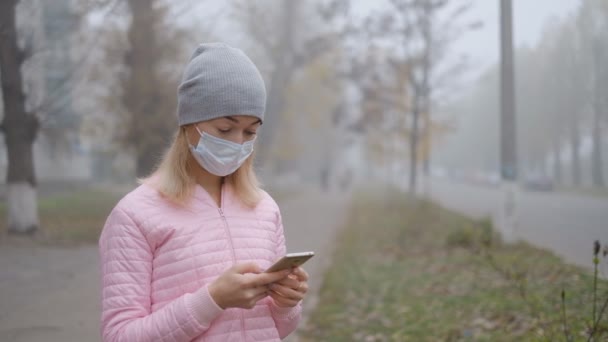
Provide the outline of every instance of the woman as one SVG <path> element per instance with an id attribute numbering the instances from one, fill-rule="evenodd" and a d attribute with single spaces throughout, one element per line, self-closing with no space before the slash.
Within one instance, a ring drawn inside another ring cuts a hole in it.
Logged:
<path id="1" fill-rule="evenodd" d="M 271 273 L 263 271 L 284 254 L 286 249 L 279 208 L 271 197 L 259 188 L 253 169 L 253 146 L 257 132 L 264 119 L 266 96 L 264 83 L 257 68 L 243 52 L 223 44 L 200 44 L 191 57 L 178 90 L 178 132 L 156 171 L 119 202 L 108 217 L 99 241 L 103 280 L 102 299 L 102 336 L 105 341 L 275 341 L 285 337 L 295 329 L 301 315 L 301 302 L 307 290 L 307 273 L 301 268 Z"/>

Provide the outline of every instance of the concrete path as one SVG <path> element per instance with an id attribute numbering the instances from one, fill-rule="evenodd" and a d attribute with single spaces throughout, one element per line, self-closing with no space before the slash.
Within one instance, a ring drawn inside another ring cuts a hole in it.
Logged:
<path id="1" fill-rule="evenodd" d="M 320 193 L 314 190 L 308 190 L 280 204 L 283 217 L 288 252 L 315 251 L 315 256 L 303 266 L 310 276 L 309 285 L 309 292 L 303 303 L 303 320 L 298 327 L 303 328 L 311 312 L 317 304 L 319 292 L 325 271 L 330 264 L 336 234 L 343 225 L 350 205 L 350 195 L 346 193 Z M 291 342 L 298 341 L 297 331 L 285 340 Z"/>
<path id="2" fill-rule="evenodd" d="M 37 246 L 32 244 L 17 246 L 2 244 L 0 250 L 0 342 L 35 342 L 100 341 L 99 332 L 99 293 L 100 295 L 97 246 L 91 245 L 67 248 Z"/>
<path id="3" fill-rule="evenodd" d="M 99 341 L 100 288 L 98 266 L 98 253 L 96 245 L 87 245 L 75 247 L 46 247 L 25 241 L 12 239 L 0 242 L 0 342 L 36 342 Z M 341 226 L 341 220 L 344 216 L 348 203 L 346 195 L 323 194 L 310 189 L 297 192 L 294 196 L 280 203 L 289 251 L 315 250 L 316 256 L 307 263 L 305 267 L 311 277 L 310 284 L 311 288 L 309 297 L 305 300 L 305 313 L 310 312 L 316 302 L 316 296 L 321 283 L 323 271 L 330 259 L 332 240 L 337 227 Z M 292 336 L 288 341 L 296 341 L 298 336 Z"/>

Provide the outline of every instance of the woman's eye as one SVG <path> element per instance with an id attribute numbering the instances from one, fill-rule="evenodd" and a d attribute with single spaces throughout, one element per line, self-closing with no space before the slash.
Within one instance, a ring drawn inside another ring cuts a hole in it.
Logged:
<path id="1" fill-rule="evenodd" d="M 226 133 L 230 132 L 230 129 L 219 129 L 217 130 L 221 133 Z"/>
<path id="2" fill-rule="evenodd" d="M 256 132 L 250 131 L 246 131 L 245 134 L 249 136 L 257 135 L 256 134 Z"/>

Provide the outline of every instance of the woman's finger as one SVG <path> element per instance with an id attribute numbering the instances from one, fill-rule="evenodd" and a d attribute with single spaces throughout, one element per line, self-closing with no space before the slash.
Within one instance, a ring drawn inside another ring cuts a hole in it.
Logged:
<path id="1" fill-rule="evenodd" d="M 307 293 L 309 288 L 307 282 L 303 281 L 302 283 L 301 281 L 296 289 L 299 293 L 300 292 L 304 294 Z"/>
<path id="2" fill-rule="evenodd" d="M 307 272 L 301 267 L 295 267 L 292 274 L 295 274 L 301 282 L 302 281 L 307 281 L 309 278 L 309 276 Z"/>
<path id="3" fill-rule="evenodd" d="M 256 296 L 264 293 L 268 293 L 270 290 L 268 286 L 260 286 L 251 289 L 252 294 Z"/>
<path id="4" fill-rule="evenodd" d="M 271 291 L 269 295 L 274 301 L 277 306 L 284 307 L 293 307 L 297 305 L 300 301 L 298 300 L 290 299 L 282 296 L 276 293 Z"/>
<path id="5" fill-rule="evenodd" d="M 274 284 L 270 286 L 270 289 L 274 292 L 282 296 L 287 298 L 296 300 L 298 301 L 303 299 L 304 297 L 304 293 L 298 291 L 292 288 L 288 287 L 278 284 Z"/>
<path id="6" fill-rule="evenodd" d="M 301 282 L 296 279 L 289 278 L 285 278 L 277 282 L 274 283 L 277 284 L 278 284 L 295 289 L 298 288 L 298 287 L 300 283 Z"/>
<path id="7" fill-rule="evenodd" d="M 306 281 L 300 281 L 293 279 L 291 279 L 287 278 L 275 283 L 295 290 L 302 293 L 306 293 L 308 290 L 308 285 Z"/>
<path id="8" fill-rule="evenodd" d="M 270 294 L 270 291 L 264 291 L 262 292 L 261 292 L 254 297 L 253 301 L 257 303 L 260 300 L 266 297 Z"/>

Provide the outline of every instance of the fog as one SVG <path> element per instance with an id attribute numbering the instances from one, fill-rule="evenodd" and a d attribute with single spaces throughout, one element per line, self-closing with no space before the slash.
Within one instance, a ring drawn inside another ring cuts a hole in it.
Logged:
<path id="1" fill-rule="evenodd" d="M 512 45 L 500 40 L 501 20 L 500 1 L 309 0 L 305 1 L 257 0 L 204 1 L 170 0 L 20 0 L 12 13 L 10 0 L 0 4 L 0 28 L 12 27 L 13 36 L 2 35 L 0 74 L 3 86 L 0 101 L 0 197 L 4 203 L 0 215 L 4 246 L 52 237 L 57 223 L 46 216 L 60 202 L 56 197 L 100 188 L 121 195 L 137 186 L 137 179 L 151 174 L 177 131 L 177 89 L 186 63 L 199 43 L 221 41 L 244 50 L 262 72 L 268 95 L 265 118 L 256 140 L 256 171 L 268 192 L 293 196 L 315 190 L 323 197 L 345 199 L 365 191 L 396 192 L 429 200 L 474 219 L 490 219 L 507 240 L 525 241 L 556 254 L 568 263 L 590 268 L 590 244 L 596 240 L 608 243 L 608 2 L 602 0 L 513 0 Z M 513 112 L 500 111 L 505 94 L 500 81 L 505 74 L 514 77 Z M 513 68 L 501 69 L 501 46 L 513 46 Z M 87 240 L 95 244 L 105 211 L 91 224 L 97 228 Z M 505 122 L 515 127 L 505 140 Z M 502 159 L 505 148 L 515 159 Z M 11 250 L 10 255 L 29 254 Z M 8 236 L 18 235 L 18 243 Z M 506 215 L 505 207 L 515 208 Z"/>

